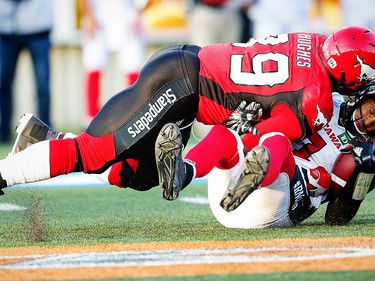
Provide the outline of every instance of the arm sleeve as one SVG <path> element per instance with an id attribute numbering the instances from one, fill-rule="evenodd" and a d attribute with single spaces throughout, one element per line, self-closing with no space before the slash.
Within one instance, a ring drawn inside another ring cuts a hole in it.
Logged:
<path id="1" fill-rule="evenodd" d="M 271 114 L 270 118 L 262 121 L 255 126 L 260 132 L 260 136 L 256 136 L 251 133 L 246 134 L 243 138 L 243 143 L 246 148 L 251 149 L 258 144 L 260 137 L 265 134 L 271 132 L 281 132 L 292 142 L 300 138 L 302 134 L 301 126 L 297 118 L 292 110 L 285 104 L 278 104 L 271 110 Z"/>

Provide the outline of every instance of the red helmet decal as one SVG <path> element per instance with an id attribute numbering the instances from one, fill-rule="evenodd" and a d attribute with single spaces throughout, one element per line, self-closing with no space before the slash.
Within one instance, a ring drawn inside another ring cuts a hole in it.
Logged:
<path id="1" fill-rule="evenodd" d="M 361 86 L 364 79 L 375 74 L 375 33 L 370 29 L 359 27 L 346 27 L 336 31 L 327 37 L 322 47 L 323 62 L 329 72 L 337 82 L 343 82 L 342 79 L 345 79 L 345 86 L 350 90 L 356 90 Z"/>
<path id="2" fill-rule="evenodd" d="M 360 57 L 361 56 L 357 55 L 357 60 L 360 66 L 360 74 L 358 77 L 359 81 L 363 81 L 365 79 L 374 75 L 375 75 L 375 68 L 370 65 L 366 64 Z"/>
<path id="3" fill-rule="evenodd" d="M 325 116 L 321 111 L 319 105 L 317 104 L 316 106 L 317 112 L 316 116 L 313 122 L 314 129 L 317 131 L 321 129 L 327 124 L 328 124 L 328 120 Z"/>

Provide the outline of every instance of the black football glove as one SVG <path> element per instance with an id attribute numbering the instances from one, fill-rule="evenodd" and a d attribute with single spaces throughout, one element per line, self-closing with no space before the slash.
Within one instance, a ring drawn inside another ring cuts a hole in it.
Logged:
<path id="1" fill-rule="evenodd" d="M 225 124 L 229 128 L 235 131 L 240 135 L 248 133 L 252 133 L 255 135 L 259 135 L 260 133 L 254 126 L 258 121 L 262 117 L 263 111 L 261 104 L 257 102 L 251 102 L 248 105 L 246 101 L 242 101 L 235 111 L 231 114 Z"/>
<path id="2" fill-rule="evenodd" d="M 375 168 L 375 163 L 374 146 L 373 139 L 371 138 L 367 139 L 363 138 L 356 138 L 350 141 L 352 147 L 341 149 L 342 154 L 343 153 L 352 153 L 354 157 L 355 161 L 357 165 L 358 166 L 366 170 L 374 170 Z"/>

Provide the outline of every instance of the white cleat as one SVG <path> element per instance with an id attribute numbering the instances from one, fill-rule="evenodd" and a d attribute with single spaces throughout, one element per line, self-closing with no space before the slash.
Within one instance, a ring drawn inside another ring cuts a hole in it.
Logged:
<path id="1" fill-rule="evenodd" d="M 38 142 L 46 140 L 57 139 L 63 134 L 54 130 L 32 114 L 26 112 L 20 119 L 19 124 L 16 129 L 17 135 L 16 139 L 10 154 L 15 154 Z"/>

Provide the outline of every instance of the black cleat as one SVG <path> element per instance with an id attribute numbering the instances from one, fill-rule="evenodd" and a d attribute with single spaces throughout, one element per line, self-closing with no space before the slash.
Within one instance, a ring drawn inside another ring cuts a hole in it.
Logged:
<path id="1" fill-rule="evenodd" d="M 185 166 L 182 157 L 183 146 L 182 139 L 178 126 L 173 123 L 167 123 L 160 131 L 155 144 L 155 157 L 158 171 L 159 183 L 162 193 L 163 198 L 167 200 L 174 200 L 178 197 L 185 179 Z"/>

